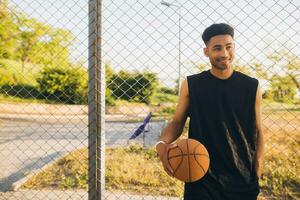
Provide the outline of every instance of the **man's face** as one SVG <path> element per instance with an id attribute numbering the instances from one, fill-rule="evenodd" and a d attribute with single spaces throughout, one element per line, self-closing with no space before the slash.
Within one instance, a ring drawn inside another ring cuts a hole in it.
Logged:
<path id="1" fill-rule="evenodd" d="M 212 37 L 207 44 L 206 48 L 204 48 L 204 54 L 209 58 L 212 65 L 212 67 L 214 67 L 219 70 L 223 71 L 231 67 L 232 62 L 234 58 L 234 51 L 235 47 L 233 39 L 230 35 L 218 35 L 213 37 Z"/>

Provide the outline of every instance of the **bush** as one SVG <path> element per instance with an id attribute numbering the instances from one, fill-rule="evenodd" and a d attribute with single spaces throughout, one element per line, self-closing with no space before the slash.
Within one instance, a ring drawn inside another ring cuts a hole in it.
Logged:
<path id="1" fill-rule="evenodd" d="M 141 102 L 149 104 L 150 102 L 151 97 L 156 89 L 158 81 L 157 80 L 156 74 L 152 73 L 131 73 L 124 71 L 120 71 L 119 73 L 115 74 L 113 74 L 108 82 L 107 86 L 112 92 L 112 96 L 116 99 L 121 99 L 129 101 L 137 102 Z"/>
<path id="2" fill-rule="evenodd" d="M 162 87 L 164 86 L 158 88 L 158 93 L 169 94 L 173 95 L 177 95 L 177 93 L 176 89 L 174 89 L 167 87 Z"/>
<path id="3" fill-rule="evenodd" d="M 106 105 L 110 106 L 114 106 L 115 105 L 115 101 L 113 97 L 112 96 L 112 91 L 108 88 L 106 88 L 105 93 L 105 99 Z"/>
<path id="4" fill-rule="evenodd" d="M 7 85 L 7 84 L 10 85 L 15 84 L 16 80 L 14 78 L 13 74 L 8 71 L 8 70 L 1 68 L 0 69 L 0 86 Z"/>
<path id="5" fill-rule="evenodd" d="M 87 104 L 87 72 L 82 67 L 78 68 L 66 67 L 63 68 L 59 67 L 45 67 L 40 73 L 36 80 L 38 84 L 38 88 L 41 93 L 48 99 L 61 102 L 59 103 L 80 104 Z"/>
<path id="6" fill-rule="evenodd" d="M 1 89 L 0 93 L 3 93 L 10 96 L 19 97 L 23 99 L 37 98 L 38 99 L 42 98 L 42 96 L 38 90 L 37 89 L 37 88 L 31 85 L 25 84 L 20 84 L 14 85 L 6 84 L 2 86 L 1 85 Z"/>
<path id="7" fill-rule="evenodd" d="M 285 103 L 292 103 L 294 100 L 295 95 L 297 91 L 297 88 L 293 82 L 293 80 L 288 76 L 280 77 L 282 76 L 275 75 L 272 77 L 271 86 L 272 96 L 274 101 Z"/>

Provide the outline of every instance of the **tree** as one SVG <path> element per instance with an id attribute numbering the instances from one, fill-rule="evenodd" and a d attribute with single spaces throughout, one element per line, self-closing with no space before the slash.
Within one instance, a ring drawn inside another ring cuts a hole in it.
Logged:
<path id="1" fill-rule="evenodd" d="M 37 60 L 41 63 L 52 66 L 68 66 L 70 63 L 70 48 L 74 39 L 73 35 L 72 34 L 69 30 L 63 29 L 52 29 L 47 32 L 48 41 L 41 41 L 39 44 L 33 51 L 37 52 L 40 48 L 43 49 L 43 50 L 36 59 Z"/>
<path id="2" fill-rule="evenodd" d="M 14 22 L 13 16 L 11 14 L 8 9 L 8 2 L 9 1 L 5 0 L 4 1 L 0 1 L 0 58 L 4 58 L 9 59 L 14 57 L 16 49 L 17 43 L 17 37 L 19 33 L 19 31 L 18 27 Z"/>
<path id="3" fill-rule="evenodd" d="M 8 0 L 0 0 L 0 13 L 1 15 L 5 15 L 5 16 L 9 14 L 8 4 Z"/>
<path id="4" fill-rule="evenodd" d="M 238 61 L 233 65 L 233 69 L 240 72 L 248 75 L 252 75 L 252 71 L 250 67 L 247 65 L 243 64 L 239 61 Z"/>
<path id="5" fill-rule="evenodd" d="M 28 62 L 40 64 L 43 64 L 47 66 L 62 66 L 67 67 L 70 63 L 70 55 L 69 48 L 71 45 L 74 38 L 69 30 L 61 29 L 56 29 L 48 25 L 41 23 L 34 19 L 24 17 L 18 21 L 22 31 L 20 35 L 20 44 L 18 49 L 20 57 L 22 63 Z"/>
<path id="6" fill-rule="evenodd" d="M 272 82 L 275 75 L 279 73 L 280 73 L 282 78 L 283 77 L 288 76 L 293 84 L 297 89 L 300 93 L 300 58 L 293 53 L 282 50 L 273 53 L 269 55 L 267 55 L 268 60 L 272 62 L 272 65 L 268 66 L 264 66 L 263 64 L 256 62 L 254 64 L 256 71 L 257 76 L 259 76 L 270 82 Z"/>
<path id="7" fill-rule="evenodd" d="M 272 76 L 271 89 L 272 96 L 275 101 L 284 102 L 288 103 L 293 101 L 294 97 L 295 97 L 296 91 L 297 89 L 290 76 L 283 76 L 283 77 L 276 75 Z"/>
<path id="8" fill-rule="evenodd" d="M 275 62 L 273 63 L 282 63 L 278 66 L 282 67 L 283 70 L 288 77 L 290 77 L 291 80 L 293 84 L 297 87 L 298 91 L 300 91 L 300 58 L 298 57 L 294 54 L 290 52 L 287 52 L 283 50 L 282 51 L 276 52 L 270 55 L 269 54 L 269 59 L 273 61 Z"/>
<path id="9" fill-rule="evenodd" d="M 113 77 L 114 73 L 114 72 L 110 66 L 109 67 L 109 63 L 106 63 L 105 66 L 105 72 L 106 80 L 105 97 L 105 101 L 107 105 L 114 105 L 115 103 L 114 104 L 114 99 L 112 95 L 112 92 L 110 88 L 111 78 Z"/>
<path id="10" fill-rule="evenodd" d="M 23 68 L 22 69 L 24 72 L 24 67 L 26 62 L 34 63 L 38 63 L 30 56 L 33 55 L 32 49 L 37 45 L 41 37 L 43 37 L 46 33 L 43 29 L 43 23 L 39 22 L 36 20 L 32 18 L 28 18 L 25 14 L 19 13 L 18 14 L 17 12 L 13 14 L 17 16 L 17 18 L 16 23 L 18 27 L 19 31 L 18 39 L 17 52 L 17 59 L 21 60 Z"/>
<path id="11" fill-rule="evenodd" d="M 295 94 L 300 92 L 300 58 L 293 53 L 285 50 L 280 50 L 267 55 L 266 56 L 267 60 L 269 63 L 268 65 L 257 62 L 257 61 L 253 63 L 254 68 L 255 66 L 256 75 L 266 80 L 270 83 L 271 87 L 270 91 L 268 93 L 268 97 L 272 97 L 275 101 L 287 101 L 288 96 L 292 101 Z M 285 97 L 281 96 L 285 94 Z"/>

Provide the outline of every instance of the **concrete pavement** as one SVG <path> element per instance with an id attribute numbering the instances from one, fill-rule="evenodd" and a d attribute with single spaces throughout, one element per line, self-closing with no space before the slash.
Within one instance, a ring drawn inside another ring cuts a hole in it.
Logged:
<path id="1" fill-rule="evenodd" d="M 72 191 L 68 190 L 64 191 L 52 190 L 44 190 L 40 191 L 32 190 L 24 190 L 22 191 L 0 193 L 0 200 L 55 200 L 86 200 L 88 199 L 88 195 L 86 191 Z M 160 196 L 140 195 L 135 195 L 127 193 L 121 192 L 119 192 L 105 191 L 104 199 L 107 200 L 179 200 L 183 198 L 171 197 Z"/>

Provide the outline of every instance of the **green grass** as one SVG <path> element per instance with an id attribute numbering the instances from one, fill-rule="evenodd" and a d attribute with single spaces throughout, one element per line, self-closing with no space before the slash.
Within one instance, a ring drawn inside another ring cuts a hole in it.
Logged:
<path id="1" fill-rule="evenodd" d="M 154 94 L 151 99 L 151 105 L 159 105 L 161 103 L 167 103 L 165 102 L 176 103 L 178 101 L 178 97 L 179 96 L 170 94 L 162 93 L 154 93 Z"/>
<path id="2" fill-rule="evenodd" d="M 13 60 L 4 59 L 0 59 L 0 66 L 4 66 L 5 69 L 2 70 L 7 70 L 7 73 L 12 74 L 17 80 L 19 85 L 20 84 L 25 84 L 35 86 L 37 85 L 35 78 L 35 77 L 39 71 L 43 68 L 43 66 L 35 64 L 29 63 L 25 63 L 24 66 L 24 68 L 22 62 Z"/>

